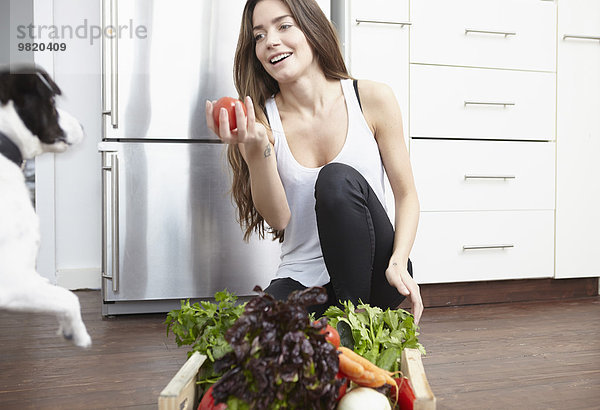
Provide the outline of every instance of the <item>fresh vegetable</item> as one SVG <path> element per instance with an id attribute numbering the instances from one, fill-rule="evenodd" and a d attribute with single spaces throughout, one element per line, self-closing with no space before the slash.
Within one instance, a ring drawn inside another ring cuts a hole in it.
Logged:
<path id="1" fill-rule="evenodd" d="M 361 386 L 370 387 L 380 387 L 387 383 L 391 386 L 396 386 L 394 379 L 391 376 L 391 372 L 385 370 L 378 367 L 369 361 L 348 348 L 341 346 L 338 350 L 339 352 L 340 368 L 343 373 L 347 375 L 350 380 Z"/>
<path id="2" fill-rule="evenodd" d="M 221 375 L 213 372 L 213 362 L 233 350 L 225 339 L 225 333 L 243 313 L 244 304 L 236 305 L 237 299 L 235 295 L 224 290 L 215 294 L 215 303 L 204 301 L 190 305 L 190 301 L 181 301 L 181 309 L 169 311 L 166 321 L 168 337 L 170 330 L 175 335 L 177 346 L 192 345 L 192 350 L 188 352 L 188 357 L 196 351 L 206 355 L 208 359 L 203 366 L 202 381 L 213 382 Z"/>
<path id="3" fill-rule="evenodd" d="M 341 344 L 353 350 L 379 367 L 392 372 L 397 372 L 399 368 L 398 359 L 401 355 L 401 351 L 405 348 L 418 348 L 424 355 L 426 351 L 418 341 L 418 334 L 413 315 L 401 309 L 394 310 L 390 309 L 383 310 L 377 307 L 372 307 L 368 304 L 360 303 L 355 307 L 352 302 L 346 300 L 343 304 L 343 310 L 336 306 L 330 306 L 324 314 L 329 320 L 329 324 L 337 329 L 341 338 Z"/>
<path id="4" fill-rule="evenodd" d="M 213 118 L 216 129 L 219 130 L 219 119 L 221 108 L 223 108 L 226 110 L 228 117 L 230 130 L 233 130 L 237 128 L 237 121 L 235 109 L 235 103 L 241 100 L 230 97 L 222 97 L 214 104 L 213 109 Z M 247 115 L 247 111 L 245 106 L 242 101 L 242 107 L 245 115 Z"/>
<path id="5" fill-rule="evenodd" d="M 227 405 L 223 403 L 217 404 L 214 403 L 214 397 L 212 396 L 213 386 L 211 386 L 204 394 L 197 410 L 223 410 L 227 409 Z"/>
<path id="6" fill-rule="evenodd" d="M 413 410 L 414 400 L 415 402 L 416 397 L 413 390 L 409 380 L 405 377 L 395 378 L 396 385 L 391 388 L 390 393 L 390 397 L 396 402 L 399 409 L 406 410 Z"/>
<path id="7" fill-rule="evenodd" d="M 348 357 L 348 355 L 341 354 L 337 357 L 339 358 L 339 363 L 340 371 L 349 378 L 354 379 L 361 377 L 365 370 L 363 366 L 357 362 Z"/>
<path id="8" fill-rule="evenodd" d="M 295 408 L 302 409 L 333 409 L 343 380 L 335 378 L 339 369 L 337 349 L 319 332 L 326 327 L 324 322 L 312 323 L 305 307 L 322 303 L 328 299 L 324 288 L 315 287 L 291 294 L 286 302 L 276 300 L 257 287 L 259 295 L 247 303 L 244 313 L 224 336 L 234 350 L 215 362 L 215 370 L 225 369 L 225 373 L 214 385 L 213 396 L 216 402 L 226 402 L 229 409 L 240 408 L 265 409 Z"/>
<path id="9" fill-rule="evenodd" d="M 326 340 L 337 348 L 340 346 L 340 338 L 339 334 L 336 329 L 327 323 L 325 327 L 325 328 L 322 329 L 320 333 L 325 335 Z M 326 319 L 321 319 L 324 320 Z"/>
<path id="10" fill-rule="evenodd" d="M 344 373 L 342 373 L 340 369 L 336 375 L 336 379 L 342 380 L 342 385 L 340 386 L 336 400 L 340 400 L 345 394 L 347 390 L 349 382 L 349 380 Z"/>
<path id="11" fill-rule="evenodd" d="M 365 387 L 360 387 L 352 389 L 340 400 L 337 410 L 363 410 L 367 409 L 372 410 L 391 410 L 391 407 L 388 398 L 383 394 L 371 388 Z"/>

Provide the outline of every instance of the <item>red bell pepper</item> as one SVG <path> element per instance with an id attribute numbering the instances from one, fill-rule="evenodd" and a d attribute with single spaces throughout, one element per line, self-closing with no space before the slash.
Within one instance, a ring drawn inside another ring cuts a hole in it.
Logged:
<path id="1" fill-rule="evenodd" d="M 228 407 L 225 403 L 215 404 L 214 399 L 212 395 L 213 386 L 211 386 L 205 393 L 200 402 L 197 410 L 224 410 Z"/>
<path id="2" fill-rule="evenodd" d="M 416 397 L 413 390 L 409 380 L 405 377 L 401 377 L 399 378 L 395 378 L 396 386 L 392 386 L 390 392 L 390 396 L 393 402 L 397 401 L 397 405 L 399 409 L 404 410 L 413 410 L 414 400 L 415 402 Z"/>

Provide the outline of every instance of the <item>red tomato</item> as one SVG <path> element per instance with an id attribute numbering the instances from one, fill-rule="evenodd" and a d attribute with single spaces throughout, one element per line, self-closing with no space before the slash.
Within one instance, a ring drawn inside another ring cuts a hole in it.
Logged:
<path id="1" fill-rule="evenodd" d="M 337 349 L 340 345 L 340 338 L 339 334 L 336 329 L 331 326 L 332 325 L 327 324 L 327 326 L 323 329 L 322 329 L 320 333 L 325 335 L 327 341 L 334 345 Z"/>
<path id="2" fill-rule="evenodd" d="M 393 379 L 396 381 L 396 386 L 392 386 L 389 394 L 392 401 L 398 400 L 397 403 L 400 409 L 405 409 L 412 410 L 416 396 L 415 395 L 409 380 L 405 377 L 401 377 Z"/>
<path id="3" fill-rule="evenodd" d="M 217 404 L 215 405 L 213 396 L 212 395 L 213 386 L 211 386 L 205 393 L 200 402 L 197 410 L 225 410 L 228 406 L 224 403 Z"/>
<path id="4" fill-rule="evenodd" d="M 225 108 L 227 111 L 229 122 L 230 130 L 233 130 L 237 128 L 237 123 L 235 111 L 235 103 L 240 100 L 230 97 L 222 97 L 214 104 L 213 109 L 213 118 L 215 126 L 217 131 L 219 130 L 219 116 L 221 108 Z M 247 115 L 247 111 L 245 105 L 242 103 L 243 110 L 245 115 Z"/>

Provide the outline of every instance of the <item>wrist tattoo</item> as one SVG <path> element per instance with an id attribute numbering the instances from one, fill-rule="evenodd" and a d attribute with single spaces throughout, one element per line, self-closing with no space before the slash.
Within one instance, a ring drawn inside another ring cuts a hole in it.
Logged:
<path id="1" fill-rule="evenodd" d="M 271 154 L 271 145 L 272 144 L 268 143 L 267 144 L 264 151 L 264 157 L 266 158 L 270 156 Z"/>

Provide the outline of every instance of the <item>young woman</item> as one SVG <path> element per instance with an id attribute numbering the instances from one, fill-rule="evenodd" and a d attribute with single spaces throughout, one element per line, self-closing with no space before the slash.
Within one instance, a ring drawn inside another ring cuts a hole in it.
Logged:
<path id="1" fill-rule="evenodd" d="M 385 308 L 396 308 L 405 297 L 409 297 L 416 322 L 420 319 L 423 309 L 419 288 L 413 278 L 409 257 L 418 224 L 419 206 L 402 129 L 401 113 L 392 90 L 387 85 L 365 80 L 353 81 L 346 70 L 335 31 L 315 0 L 248 0 L 244 10 L 235 61 L 235 83 L 239 94 L 246 97 L 247 119 L 239 102 L 236 107 L 237 130 L 230 131 L 226 109 L 219 113 L 219 137 L 228 145 L 228 157 L 233 170 L 233 194 L 246 240 L 254 231 L 263 237 L 266 229 L 282 242 L 281 262 L 275 278 L 265 291 L 283 300 L 291 291 L 311 286 L 323 286 L 328 290 L 329 304 L 313 307 L 317 314 L 340 300 L 361 301 Z M 395 230 L 384 209 L 384 167 L 395 197 Z M 213 103 L 206 101 L 206 120 L 212 131 L 216 130 L 212 117 Z"/>

